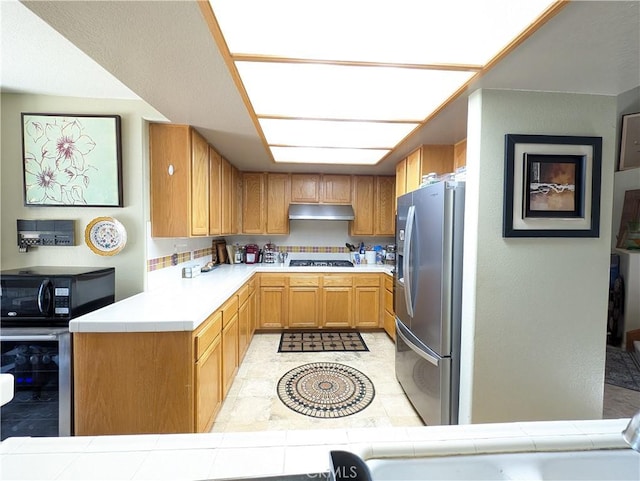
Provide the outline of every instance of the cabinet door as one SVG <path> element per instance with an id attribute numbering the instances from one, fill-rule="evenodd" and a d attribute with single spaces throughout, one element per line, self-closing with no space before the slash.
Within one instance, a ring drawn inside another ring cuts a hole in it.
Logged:
<path id="1" fill-rule="evenodd" d="M 376 192 L 374 206 L 374 216 L 375 222 L 374 235 L 387 236 L 395 236 L 395 178 L 386 176 L 376 176 Z"/>
<path id="2" fill-rule="evenodd" d="M 422 179 L 422 152 L 421 148 L 418 148 L 409 155 L 406 160 L 406 185 L 405 183 L 406 192 L 410 192 L 418 189 Z"/>
<path id="3" fill-rule="evenodd" d="M 454 143 L 453 162 L 453 171 L 455 172 L 458 168 L 466 166 L 466 162 L 467 142 L 465 138 L 463 140 L 455 144 Z"/>
<path id="4" fill-rule="evenodd" d="M 335 328 L 349 328 L 353 327 L 353 287 L 325 286 L 323 292 L 322 327 Z"/>
<path id="5" fill-rule="evenodd" d="M 205 352 L 195 364 L 195 389 L 196 393 L 195 397 L 196 403 L 195 411 L 196 419 L 196 432 L 208 432 L 212 425 L 216 415 L 220 408 L 223 399 L 222 392 L 222 350 L 221 337 L 219 334 L 215 340 L 211 343 Z"/>
<path id="6" fill-rule="evenodd" d="M 233 185 L 234 195 L 233 200 L 234 210 L 232 222 L 232 226 L 233 232 L 238 234 L 242 233 L 242 217 L 243 195 L 243 184 L 241 171 L 234 167 L 233 168 Z"/>
<path id="7" fill-rule="evenodd" d="M 206 236 L 209 232 L 209 147 L 205 139 L 192 129 L 191 132 L 191 236 Z"/>
<path id="8" fill-rule="evenodd" d="M 384 316 L 384 329 L 386 333 L 390 336 L 392 340 L 396 341 L 395 320 L 394 316 L 390 311 L 385 311 Z"/>
<path id="9" fill-rule="evenodd" d="M 255 332 L 257 325 L 257 314 L 258 316 L 257 304 L 258 296 L 255 287 L 256 282 L 254 278 L 250 281 L 249 298 L 249 309 L 250 341 L 253 336 Z"/>
<path id="10" fill-rule="evenodd" d="M 319 327 L 320 301 L 321 294 L 320 281 L 320 276 L 312 274 L 289 275 L 288 312 L 288 326 L 294 328 L 315 328 Z"/>
<path id="11" fill-rule="evenodd" d="M 250 234 L 263 234 L 266 228 L 264 216 L 265 190 L 264 175 L 261 173 L 249 173 L 245 172 L 243 175 L 243 198 L 242 207 L 243 211 L 242 218 L 243 233 Z"/>
<path id="12" fill-rule="evenodd" d="M 150 173 L 150 201 L 151 233 L 152 237 L 189 237 L 191 232 L 190 225 L 189 198 L 190 184 L 190 167 L 191 157 L 189 135 L 189 126 L 151 123 L 149 127 Z"/>
<path id="13" fill-rule="evenodd" d="M 421 171 L 422 175 L 434 172 L 439 175 L 453 172 L 454 145 L 423 145 L 422 148 Z"/>
<path id="14" fill-rule="evenodd" d="M 249 317 L 250 313 L 250 308 L 248 299 L 243 303 L 241 304 L 238 313 L 238 327 L 239 335 L 238 344 L 239 362 L 241 362 L 249 345 L 250 339 L 250 321 Z"/>
<path id="15" fill-rule="evenodd" d="M 380 299 L 380 287 L 355 287 L 355 327 L 379 327 L 381 318 Z"/>
<path id="16" fill-rule="evenodd" d="M 209 147 L 209 184 L 210 188 L 209 197 L 209 235 L 221 235 L 222 233 L 222 181 L 222 157 L 213 148 Z"/>
<path id="17" fill-rule="evenodd" d="M 298 203 L 318 203 L 320 200 L 320 174 L 291 174 L 291 202 Z"/>
<path id="18" fill-rule="evenodd" d="M 222 234 L 231 234 L 232 232 L 232 167 L 228 160 L 222 157 L 222 207 L 221 205 L 222 213 Z"/>
<path id="19" fill-rule="evenodd" d="M 275 286 L 260 286 L 260 313 L 259 317 L 260 321 L 260 328 L 283 328 L 287 327 L 287 321 L 286 317 L 287 311 L 287 288 Z"/>
<path id="20" fill-rule="evenodd" d="M 238 316 L 237 312 L 223 329 L 222 334 L 222 350 L 223 354 L 222 367 L 223 374 L 222 379 L 222 388 L 223 398 L 226 396 L 232 383 L 238 368 L 239 363 L 238 350 L 238 339 L 239 335 L 238 326 Z"/>
<path id="21" fill-rule="evenodd" d="M 289 234 L 289 226 L 288 211 L 290 195 L 290 174 L 277 174 L 269 173 L 267 176 L 267 191 L 266 216 L 267 220 L 266 233 L 271 234 Z"/>
<path id="22" fill-rule="evenodd" d="M 374 231 L 374 176 L 353 176 L 353 204 L 355 217 L 351 224 L 351 235 L 373 235 Z"/>
<path id="23" fill-rule="evenodd" d="M 395 189 L 396 193 L 396 197 L 399 197 L 407 192 L 406 187 L 406 170 L 407 160 L 403 158 L 396 166 L 396 187 Z"/>
<path id="24" fill-rule="evenodd" d="M 325 203 L 346 204 L 352 204 L 352 199 L 351 176 L 347 175 L 340 175 L 326 174 L 322 176 L 322 193 L 321 202 Z"/>

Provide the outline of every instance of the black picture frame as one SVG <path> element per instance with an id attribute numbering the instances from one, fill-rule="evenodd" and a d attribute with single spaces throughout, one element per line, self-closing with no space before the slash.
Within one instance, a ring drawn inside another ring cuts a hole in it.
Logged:
<path id="1" fill-rule="evenodd" d="M 505 134 L 505 166 L 503 220 L 503 237 L 599 237 L 600 213 L 602 137 L 516 134 Z"/>
<path id="2" fill-rule="evenodd" d="M 627 170 L 636 168 L 640 168 L 640 112 L 624 114 L 621 121 L 619 170 Z"/>
<path id="3" fill-rule="evenodd" d="M 120 115 L 63 114 L 43 113 L 22 113 L 23 194 L 25 206 L 72 207 L 123 207 L 121 121 Z"/>

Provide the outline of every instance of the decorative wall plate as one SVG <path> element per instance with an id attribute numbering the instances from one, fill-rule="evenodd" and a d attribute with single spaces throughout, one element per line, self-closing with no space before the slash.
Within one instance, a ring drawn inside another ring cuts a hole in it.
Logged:
<path id="1" fill-rule="evenodd" d="M 127 239 L 126 231 L 123 225 L 117 220 L 111 217 L 97 217 L 90 222 L 85 229 L 85 240 L 90 249 L 96 254 L 104 256 L 111 256 L 120 252 L 125 246 Z"/>

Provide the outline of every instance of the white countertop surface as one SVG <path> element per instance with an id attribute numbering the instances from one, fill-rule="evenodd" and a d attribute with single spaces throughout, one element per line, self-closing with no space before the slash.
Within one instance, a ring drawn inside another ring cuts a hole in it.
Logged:
<path id="1" fill-rule="evenodd" d="M 174 331 L 193 331 L 213 312 L 221 306 L 234 292 L 245 284 L 255 272 L 303 273 L 307 272 L 328 273 L 350 273 L 354 274 L 375 272 L 391 274 L 392 265 L 362 265 L 344 268 L 310 267 L 290 267 L 284 264 L 238 264 L 234 265 L 222 265 L 211 271 L 192 278 L 183 279 L 177 275 L 161 287 L 138 294 L 69 321 L 70 332 L 151 332 Z"/>
<path id="2" fill-rule="evenodd" d="M 244 433 L 174 434 L 52 438 L 10 438 L 0 443 L 0 478 L 16 480 L 37 479 L 93 480 L 98 479 L 121 480 L 197 480 L 328 472 L 329 468 L 329 452 L 336 449 L 354 452 L 364 459 L 397 458 L 515 452 L 608 450 L 629 449 L 622 439 L 621 433 L 629 419 L 613 420 L 536 422 L 399 428 L 378 428 L 272 431 Z"/>

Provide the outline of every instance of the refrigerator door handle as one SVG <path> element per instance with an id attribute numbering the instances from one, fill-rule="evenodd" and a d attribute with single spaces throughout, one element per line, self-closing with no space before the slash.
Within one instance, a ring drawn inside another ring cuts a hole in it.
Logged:
<path id="1" fill-rule="evenodd" d="M 418 348 L 405 336 L 401 329 L 396 329 L 396 334 L 404 341 L 406 345 L 418 355 L 422 358 L 426 360 L 430 363 L 437 367 L 439 366 L 439 361 L 437 358 Z"/>
<path id="2" fill-rule="evenodd" d="M 403 260 L 403 267 L 405 287 L 404 292 L 405 301 L 408 315 L 413 318 L 414 312 L 412 298 L 412 284 L 411 282 L 412 274 L 411 270 L 412 242 L 413 229 L 415 220 L 415 206 L 411 205 L 408 210 L 406 223 L 405 244 Z"/>

